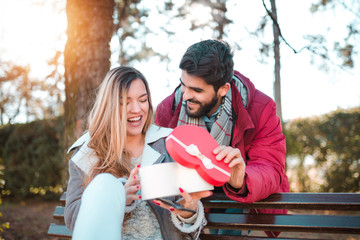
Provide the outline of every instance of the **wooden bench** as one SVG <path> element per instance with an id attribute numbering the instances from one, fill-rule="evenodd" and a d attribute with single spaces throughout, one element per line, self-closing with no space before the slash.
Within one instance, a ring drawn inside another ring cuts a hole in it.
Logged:
<path id="1" fill-rule="evenodd" d="M 226 236 L 212 235 L 206 229 L 227 229 L 250 230 L 290 232 L 303 232 L 341 234 L 356 234 L 360 239 L 360 193 L 282 193 L 274 194 L 263 200 L 250 204 L 244 204 L 231 200 L 223 194 L 219 193 L 214 193 L 211 197 L 202 200 L 206 208 L 222 208 L 263 209 L 288 209 L 289 213 L 285 215 L 279 214 L 219 213 L 206 213 L 206 217 L 208 222 L 205 231 L 201 235 L 201 240 L 224 239 L 261 239 L 266 238 L 264 235 L 259 237 L 253 236 Z M 57 224 L 51 223 L 48 230 L 48 235 L 52 237 L 65 238 L 71 238 L 71 233 L 64 224 L 64 215 L 65 193 L 61 197 L 62 206 L 57 206 L 52 217 L 62 222 Z M 334 215 L 332 211 L 340 212 L 340 215 Z M 292 239 L 291 238 L 273 238 L 276 239 Z M 306 210 L 306 214 L 303 213 L 299 210 Z"/>

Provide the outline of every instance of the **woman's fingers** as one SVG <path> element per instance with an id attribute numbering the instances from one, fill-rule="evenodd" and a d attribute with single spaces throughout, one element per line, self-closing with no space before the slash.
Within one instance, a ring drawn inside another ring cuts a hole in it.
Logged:
<path id="1" fill-rule="evenodd" d="M 191 193 L 186 192 L 186 191 L 181 188 L 179 188 L 181 196 L 183 197 L 183 200 L 179 202 L 182 203 L 184 205 L 190 206 L 193 205 L 197 206 L 197 201 L 201 199 L 202 198 L 208 197 L 212 195 L 212 192 L 210 191 L 203 191 Z"/>
<path id="2" fill-rule="evenodd" d="M 139 184 L 140 181 L 139 178 L 138 174 L 140 166 L 139 164 L 138 166 L 132 169 L 132 171 L 131 171 L 128 179 L 124 186 L 125 186 L 126 189 L 126 187 L 134 185 Z"/>
<path id="3" fill-rule="evenodd" d="M 213 195 L 213 192 L 211 191 L 207 191 L 209 190 L 205 191 L 195 192 L 190 194 L 193 199 L 197 201 L 198 200 L 202 199 L 203 198 L 209 197 L 209 196 Z"/>
<path id="4" fill-rule="evenodd" d="M 132 185 L 134 186 L 129 186 L 125 187 L 126 197 L 126 205 L 131 205 L 134 200 L 139 200 L 141 199 L 141 195 L 137 195 L 136 193 L 140 190 L 140 185 Z"/>
<path id="5" fill-rule="evenodd" d="M 187 192 L 181 188 L 179 188 L 179 190 L 181 195 L 184 199 L 184 200 L 180 202 L 185 202 L 186 205 L 186 203 L 190 204 L 194 202 L 194 201 L 191 195 Z"/>
<path id="6" fill-rule="evenodd" d="M 160 207 L 161 207 L 181 216 L 185 218 L 187 218 L 191 217 L 194 213 L 187 211 L 176 209 L 176 208 L 161 201 L 156 199 L 152 201 L 152 202 Z M 196 210 L 197 209 L 193 210 L 196 211 Z"/>
<path id="7" fill-rule="evenodd" d="M 136 194 L 136 191 L 137 193 L 140 189 L 140 185 L 135 185 L 128 187 L 125 189 L 127 195 L 128 194 Z"/>
<path id="8" fill-rule="evenodd" d="M 213 193 L 210 191 L 203 191 L 194 193 L 190 193 L 190 194 L 181 188 L 179 188 L 180 192 L 180 193 L 183 198 L 182 200 L 178 202 L 182 207 L 190 209 L 196 211 L 197 209 L 197 202 L 202 198 L 211 196 Z M 179 215 L 184 218 L 188 218 L 192 216 L 194 213 L 189 211 L 181 210 L 175 208 L 159 200 L 153 200 L 152 202 L 157 205 L 174 213 Z"/>
<path id="9" fill-rule="evenodd" d="M 126 205 L 131 205 L 134 200 L 138 200 L 141 199 L 141 195 L 136 195 L 136 194 L 140 189 L 140 180 L 138 174 L 140 166 L 139 164 L 138 166 L 133 169 L 130 173 L 129 177 L 124 186 L 126 194 Z"/>
<path id="10" fill-rule="evenodd" d="M 158 200 L 153 200 L 152 202 L 157 205 L 163 208 L 173 212 L 177 213 L 175 208 L 162 202 Z"/>
<path id="11" fill-rule="evenodd" d="M 207 197 L 212 195 L 212 192 L 210 191 L 205 191 L 190 193 L 181 188 L 179 188 L 181 196 L 183 197 L 183 200 L 179 202 L 183 207 L 194 210 L 197 210 L 198 201 L 202 198 Z M 179 215 L 185 218 L 191 217 L 193 214 L 193 213 L 186 211 L 179 211 Z"/>

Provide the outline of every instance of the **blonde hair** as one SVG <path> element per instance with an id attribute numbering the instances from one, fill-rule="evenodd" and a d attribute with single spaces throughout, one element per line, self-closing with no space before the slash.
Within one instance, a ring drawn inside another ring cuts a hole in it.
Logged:
<path id="1" fill-rule="evenodd" d="M 121 108 L 121 105 L 126 106 L 127 94 L 131 84 L 136 79 L 141 79 L 145 86 L 147 92 L 149 107 L 148 115 L 142 133 L 145 134 L 152 121 L 153 111 L 148 83 L 142 73 L 134 68 L 126 66 L 120 66 L 109 71 L 101 84 L 93 107 L 88 118 L 89 128 L 89 132 L 91 139 L 88 145 L 93 150 L 99 161 L 92 167 L 87 184 L 99 173 L 110 173 L 117 177 L 125 177 L 129 175 L 131 168 L 131 160 L 126 148 L 127 120 L 126 111 L 126 107 Z"/>

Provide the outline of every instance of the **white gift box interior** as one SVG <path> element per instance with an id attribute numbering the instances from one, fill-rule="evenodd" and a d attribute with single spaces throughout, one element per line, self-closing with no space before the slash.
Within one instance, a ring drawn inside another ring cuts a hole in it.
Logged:
<path id="1" fill-rule="evenodd" d="M 181 165 L 175 162 L 165 163 L 148 166 L 141 167 L 139 171 L 142 199 L 145 200 L 180 195 L 179 187 L 190 193 L 195 192 L 209 190 L 213 190 L 214 186 L 208 183 L 204 180 L 200 176 L 195 169 L 188 168 Z"/>

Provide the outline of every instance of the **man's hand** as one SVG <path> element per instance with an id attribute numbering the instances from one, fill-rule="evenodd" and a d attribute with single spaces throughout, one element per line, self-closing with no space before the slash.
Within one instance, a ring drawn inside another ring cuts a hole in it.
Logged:
<path id="1" fill-rule="evenodd" d="M 243 185 L 244 178 L 245 174 L 245 168 L 246 166 L 239 149 L 230 147 L 231 146 L 225 146 L 224 145 L 217 147 L 213 152 L 216 156 L 216 160 L 221 161 L 223 161 L 228 164 L 228 165 L 231 169 L 231 174 L 228 183 L 234 188 L 240 189 Z"/>

